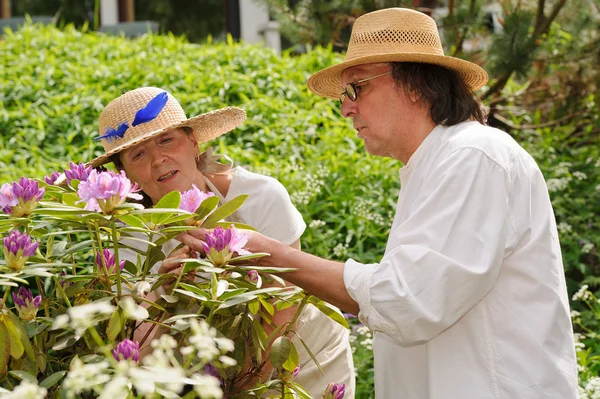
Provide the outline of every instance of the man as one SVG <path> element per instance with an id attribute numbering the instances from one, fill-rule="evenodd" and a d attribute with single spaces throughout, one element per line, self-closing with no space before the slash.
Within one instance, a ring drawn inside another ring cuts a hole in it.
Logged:
<path id="1" fill-rule="evenodd" d="M 444 56 L 434 21 L 420 12 L 403 9 L 386 9 L 363 15 L 355 23 L 345 61 L 315 74 L 308 82 L 309 89 L 322 96 L 341 99 L 343 116 L 351 119 L 369 154 L 396 158 L 405 164 L 400 170 L 401 190 L 385 254 L 378 264 L 361 264 L 351 258 L 344 263 L 326 260 L 296 250 L 252 232 L 247 249 L 253 252 L 269 252 L 262 265 L 297 267 L 297 272 L 281 274 L 284 278 L 344 310 L 359 314 L 360 321 L 376 332 L 374 343 L 376 391 L 377 398 L 402 399 L 460 399 L 493 398 L 525 399 L 577 397 L 577 374 L 568 300 L 555 221 L 544 179 L 533 159 L 507 134 L 483 125 L 483 112 L 471 93 L 487 83 L 487 74 L 480 67 L 462 60 Z M 195 230 L 181 239 L 196 250 L 205 232 Z"/>

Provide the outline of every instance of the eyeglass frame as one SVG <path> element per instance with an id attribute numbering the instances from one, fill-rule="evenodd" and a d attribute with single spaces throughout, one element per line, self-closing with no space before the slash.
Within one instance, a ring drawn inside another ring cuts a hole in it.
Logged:
<path id="1" fill-rule="evenodd" d="M 342 103 L 347 96 L 353 102 L 357 101 L 358 97 L 358 93 L 356 90 L 358 84 L 377 78 L 383 76 L 393 73 L 391 70 L 384 73 L 373 76 L 366 78 L 353 82 L 347 83 L 344 91 L 340 95 L 340 103 Z M 354 92 L 354 98 L 350 95 L 349 88 Z"/>

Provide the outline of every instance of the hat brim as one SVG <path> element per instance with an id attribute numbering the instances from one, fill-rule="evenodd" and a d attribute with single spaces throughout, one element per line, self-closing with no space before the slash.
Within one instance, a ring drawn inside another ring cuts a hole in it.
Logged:
<path id="1" fill-rule="evenodd" d="M 458 74 L 472 91 L 476 91 L 485 85 L 488 81 L 488 74 L 484 69 L 473 63 L 454 57 L 439 55 L 416 53 L 400 53 L 396 54 L 388 54 L 372 55 L 356 58 L 324 69 L 316 73 L 310 77 L 307 83 L 308 88 L 314 93 L 321 96 L 332 99 L 339 99 L 342 91 L 342 73 L 348 68 L 359 65 L 387 62 L 410 62 L 434 64 L 456 71 Z"/>
<path id="2" fill-rule="evenodd" d="M 244 110 L 236 107 L 227 107 L 196 116 L 183 121 L 146 134 L 139 138 L 117 147 L 89 162 L 88 165 L 95 167 L 111 162 L 109 157 L 172 129 L 187 127 L 191 128 L 198 143 L 203 143 L 216 138 L 232 130 L 243 123 L 246 118 L 246 114 Z"/>

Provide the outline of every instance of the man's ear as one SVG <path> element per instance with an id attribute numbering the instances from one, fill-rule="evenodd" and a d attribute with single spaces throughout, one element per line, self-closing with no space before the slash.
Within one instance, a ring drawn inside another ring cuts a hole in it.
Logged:
<path id="1" fill-rule="evenodd" d="M 411 102 L 415 103 L 419 102 L 422 96 L 422 94 L 419 90 L 413 89 L 409 89 L 407 95 L 408 93 L 408 97 Z"/>

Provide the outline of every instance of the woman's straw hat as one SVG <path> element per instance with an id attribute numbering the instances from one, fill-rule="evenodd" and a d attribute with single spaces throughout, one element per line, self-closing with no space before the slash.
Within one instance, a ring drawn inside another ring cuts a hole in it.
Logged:
<path id="1" fill-rule="evenodd" d="M 328 98 L 339 99 L 342 88 L 342 74 L 345 69 L 358 65 L 385 62 L 412 62 L 434 64 L 456 71 L 472 91 L 479 89 L 488 82 L 488 76 L 485 70 L 477 65 L 464 60 L 444 55 L 436 24 L 432 18 L 420 12 L 408 9 L 398 8 L 390 8 L 368 13 L 358 18 L 354 24 L 345 59 L 342 63 L 323 69 L 309 78 L 307 87 L 314 93 Z"/>
<path id="2" fill-rule="evenodd" d="M 185 127 L 191 128 L 195 137 L 199 143 L 206 142 L 222 135 L 232 130 L 243 122 L 246 117 L 245 111 L 236 107 L 228 107 L 213 111 L 188 119 L 178 101 L 170 94 L 164 90 L 153 87 L 143 87 L 125 93 L 108 104 L 102 112 L 99 118 L 99 124 L 100 136 L 95 139 L 101 139 L 106 152 L 89 163 L 95 167 L 109 162 L 109 157 L 139 143 L 172 129 Z"/>

